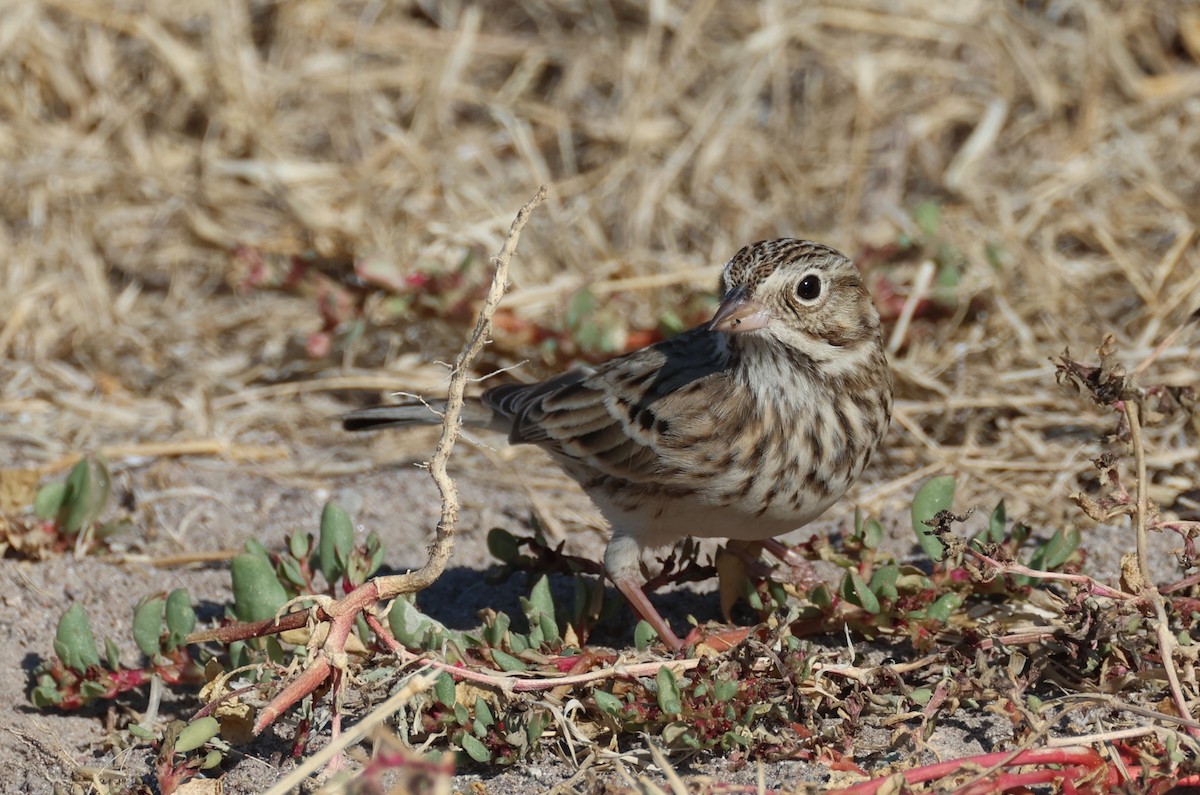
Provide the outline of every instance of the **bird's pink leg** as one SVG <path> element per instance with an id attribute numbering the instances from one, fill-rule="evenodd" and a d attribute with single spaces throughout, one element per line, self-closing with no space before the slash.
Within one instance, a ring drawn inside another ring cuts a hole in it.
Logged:
<path id="1" fill-rule="evenodd" d="M 817 573 L 811 562 L 793 549 L 774 538 L 770 538 L 762 542 L 764 549 L 784 564 L 791 568 L 796 575 L 795 583 L 808 587 L 820 583 L 821 579 Z"/>
<path id="2" fill-rule="evenodd" d="M 773 537 L 762 542 L 764 548 L 779 560 L 787 565 L 794 567 L 801 567 L 810 565 L 809 562 L 793 549 Z"/>
<path id="3" fill-rule="evenodd" d="M 649 601 L 636 579 L 632 578 L 614 578 L 613 581 L 619 591 L 623 594 L 637 614 L 654 628 L 662 641 L 673 651 L 679 651 L 683 644 L 673 632 L 667 623 Z"/>

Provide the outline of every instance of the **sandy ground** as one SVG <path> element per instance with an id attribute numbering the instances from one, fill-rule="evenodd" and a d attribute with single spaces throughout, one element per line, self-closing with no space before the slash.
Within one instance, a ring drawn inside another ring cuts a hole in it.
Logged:
<path id="1" fill-rule="evenodd" d="M 12 674 L 0 680 L 0 714 L 0 769 L 8 770 L 0 791 L 37 794 L 61 791 L 72 782 L 87 787 L 86 775 L 104 769 L 107 782 L 150 782 L 152 760 L 145 748 L 124 750 L 112 746 L 119 736 L 105 729 L 121 709 L 137 712 L 145 706 L 144 692 L 73 714 L 40 712 L 27 705 L 28 672 L 52 650 L 55 623 L 64 606 L 74 601 L 86 607 L 96 634 L 118 640 L 128 662 L 138 655 L 127 633 L 130 611 L 140 595 L 187 586 L 203 616 L 216 616 L 231 597 L 225 564 L 160 568 L 149 563 L 167 555 L 237 549 L 245 538 L 256 538 L 276 550 L 294 527 L 314 528 L 323 500 L 333 494 L 349 502 L 361 499 L 358 526 L 380 533 L 388 551 L 386 566 L 396 571 L 422 564 L 427 537 L 436 520 L 437 494 L 430 479 L 411 456 L 394 457 L 394 435 L 356 447 L 331 429 L 328 448 L 297 450 L 288 475 L 267 476 L 260 468 L 195 458 L 115 467 L 121 486 L 148 500 L 140 510 L 148 522 L 120 541 L 124 550 L 106 558 L 62 556 L 39 562 L 0 561 L 0 580 L 6 604 L 0 662 Z M 476 612 L 487 607 L 519 614 L 517 599 L 529 587 L 522 574 L 492 586 L 479 575 L 495 564 L 484 542 L 488 528 L 527 529 L 530 503 L 513 472 L 551 473 L 539 452 L 522 452 L 497 469 L 489 458 L 468 445 L 460 448 L 466 472 L 458 478 L 465 506 L 451 567 L 418 601 L 428 614 L 454 628 L 477 627 Z M 286 720 L 253 745 L 239 749 L 223 778 L 226 793 L 261 792 L 295 763 L 287 758 L 289 729 Z M 921 757 L 926 761 L 989 751 L 1011 735 L 1009 727 L 982 709 L 962 709 L 936 729 Z M 543 791 L 570 779 L 576 768 L 558 755 L 564 749 L 552 743 L 530 763 L 513 770 L 464 771 L 455 780 L 460 789 L 479 781 L 490 794 Z M 711 585 L 661 594 L 655 601 L 678 627 L 688 613 L 702 620 L 718 619 L 717 599 Z M 711 754 L 676 759 L 680 772 L 743 785 L 757 782 L 758 768 Z M 1090 571 L 1111 579 L 1130 544 L 1127 530 L 1109 526 L 1089 532 Z M 818 766 L 785 761 L 766 764 L 764 775 L 769 787 L 787 789 L 805 782 L 829 785 L 831 772 Z M 886 728 L 862 731 L 854 752 L 865 767 L 918 761 L 890 748 Z M 325 479 L 302 474 L 334 460 L 365 460 L 375 456 L 386 462 L 361 474 Z M 604 541 L 601 531 L 573 525 L 567 549 L 580 554 L 599 554 Z M 899 512 L 882 518 L 891 531 L 887 547 L 899 554 L 913 553 L 906 517 Z M 650 762 L 643 740 L 627 736 L 621 744 L 627 769 L 633 773 Z M 561 499 L 566 515 L 590 516 L 586 499 L 565 483 Z M 850 504 L 846 502 L 813 527 L 834 532 L 847 525 Z M 166 705 L 164 713 L 185 718 L 198 704 L 184 691 Z M 604 779 L 618 785 L 626 780 L 611 769 L 572 783 L 584 790 Z M 627 645 L 629 637 L 599 634 L 599 641 Z M 837 648 L 845 642 L 830 637 L 817 645 Z M 1162 566 L 1171 565 L 1162 547 L 1156 551 Z"/>

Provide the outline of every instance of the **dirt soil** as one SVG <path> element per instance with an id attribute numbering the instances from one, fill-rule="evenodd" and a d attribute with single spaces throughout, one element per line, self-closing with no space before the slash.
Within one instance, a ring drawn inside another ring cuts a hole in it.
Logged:
<path id="1" fill-rule="evenodd" d="M 1100 498 L 1114 487 L 1093 462 L 1107 452 L 1127 490 L 1137 477 L 1119 412 L 1056 382 L 1055 356 L 1098 362 L 1096 347 L 1111 334 L 1114 359 L 1145 391 L 1146 492 L 1161 521 L 1192 529 L 1200 519 L 1198 387 L 1200 282 L 1200 13 L 1189 0 L 930 3 L 902 0 L 639 3 L 573 0 L 353 2 L 349 0 L 25 0 L 0 5 L 0 515 L 27 523 L 35 484 L 61 479 L 83 452 L 104 453 L 134 528 L 101 555 L 7 553 L 0 561 L 6 642 L 0 646 L 0 793 L 107 792 L 154 786 L 153 755 L 123 728 L 146 707 L 146 693 L 71 714 L 30 707 L 30 671 L 52 655 L 56 620 L 71 603 L 85 607 L 97 636 L 112 636 L 129 665 L 138 658 L 128 630 L 132 608 L 145 594 L 186 586 L 211 623 L 230 601 L 227 559 L 251 537 L 278 551 L 293 528 L 314 530 L 330 496 L 353 508 L 357 527 L 381 534 L 390 572 L 422 565 L 440 507 L 427 471 L 436 431 L 351 437 L 337 428 L 338 414 L 397 392 L 440 395 L 515 212 L 542 184 L 550 191 L 521 240 L 495 334 L 476 373 L 514 366 L 523 380 L 634 348 L 705 318 L 719 265 L 746 242 L 789 235 L 827 242 L 856 259 L 880 308 L 898 395 L 892 430 L 867 474 L 839 506 L 786 541 L 846 533 L 857 506 L 884 523 L 888 551 L 921 566 L 908 519 L 912 495 L 930 476 L 955 475 L 964 533 L 979 531 L 999 499 L 1042 540 L 1059 530 L 1082 532 L 1083 571 L 1116 588 L 1135 537 L 1129 517 L 1088 518 L 1074 494 Z M 451 567 L 417 602 L 449 627 L 475 627 L 484 608 L 518 613 L 527 578 L 489 585 L 488 529 L 527 530 L 532 513 L 574 554 L 599 556 L 606 536 L 595 509 L 539 452 L 461 439 L 451 464 L 464 506 Z M 1043 684 L 1065 698 L 1105 696 L 1111 709 L 1078 708 L 1021 740 L 1045 744 L 1086 735 L 1108 754 L 1107 730 L 1145 730 L 1145 758 L 1164 758 L 1168 739 L 1195 766 L 1198 707 L 1193 658 L 1176 653 L 1182 680 L 1173 701 L 1152 632 L 1112 606 L 1101 623 L 1120 653 L 1088 691 L 1072 691 L 1073 661 L 1056 659 Z M 641 774 L 668 788 L 643 736 L 625 736 L 580 760 L 558 739 L 516 769 L 459 769 L 453 787 L 489 793 L 627 791 Z M 858 725 L 844 756 L 871 773 L 1010 747 L 1014 723 L 992 704 L 961 701 L 918 743 L 884 720 Z M 856 780 L 829 763 L 675 754 L 670 763 L 696 792 L 817 789 Z M 291 715 L 223 766 L 225 793 L 263 792 L 291 767 Z M 1177 585 L 1169 635 L 1188 640 L 1195 571 L 1176 533 L 1151 533 L 1147 564 L 1157 586 Z M 848 633 L 805 639 L 830 662 L 885 661 L 908 650 Z M 654 597 L 674 626 L 720 618 L 711 581 Z M 1028 626 L 1063 618 L 992 596 L 964 607 L 964 621 L 1015 613 Z M 1032 641 L 1010 659 L 1014 678 L 1051 654 Z M 162 716 L 187 717 L 198 707 L 191 692 L 169 692 Z M 601 631 L 594 640 L 628 651 L 632 619 Z"/>
<path id="2" fill-rule="evenodd" d="M 13 674 L 0 680 L 0 698 L 12 706 L 0 711 L 0 761 L 8 772 L 0 791 L 38 795 L 80 785 L 102 791 L 104 783 L 152 781 L 153 756 L 144 748 L 112 748 L 119 736 L 105 728 L 116 716 L 104 706 L 74 714 L 43 713 L 27 704 L 28 671 L 52 652 L 55 624 L 65 604 L 85 604 L 95 633 L 119 641 L 127 662 L 138 658 L 128 630 L 132 607 L 141 595 L 185 586 L 207 617 L 217 616 L 231 599 L 226 565 L 155 566 L 152 562 L 181 554 L 237 550 L 245 538 L 255 538 L 277 550 L 294 528 L 315 528 L 323 501 L 332 495 L 348 503 L 361 498 L 358 526 L 380 533 L 388 552 L 386 568 L 401 571 L 422 565 L 437 512 L 437 493 L 426 471 L 413 466 L 420 460 L 396 453 L 385 440 L 360 448 L 330 427 L 327 447 L 293 450 L 293 474 L 270 476 L 259 466 L 240 466 L 217 460 L 169 460 L 118 467 L 119 482 L 143 503 L 154 503 L 153 519 L 110 560 L 64 556 L 37 562 L 0 560 L 0 576 L 6 596 L 5 636 L 12 640 L 0 647 L 0 663 Z M 480 576 L 497 565 L 486 547 L 486 530 L 496 526 L 526 531 L 531 503 L 521 489 L 497 483 L 497 474 L 516 478 L 531 471 L 551 477 L 553 470 L 537 451 L 520 451 L 512 465 L 490 473 L 493 463 L 476 450 L 462 449 L 468 471 L 456 478 L 465 503 L 451 567 L 417 602 L 431 616 L 455 629 L 478 627 L 478 612 L 486 607 L 519 615 L 518 597 L 527 594 L 529 585 L 521 575 L 494 586 Z M 906 763 L 954 758 L 997 750 L 1011 737 L 1011 724 L 987 713 L 966 711 L 936 728 L 919 758 L 903 757 Z M 224 779 L 225 793 L 262 792 L 293 765 L 286 722 L 279 732 L 241 749 Z M 465 791 L 476 781 L 497 795 L 545 790 L 573 778 L 576 766 L 547 750 L 526 766 L 456 775 L 454 787 Z M 1098 525 L 1089 535 L 1089 571 L 1105 582 L 1115 579 L 1121 554 L 1129 549 L 1128 528 Z M 691 614 L 701 621 L 721 620 L 711 582 L 696 589 L 671 591 L 654 600 L 677 627 Z M 678 761 L 680 773 L 753 786 L 759 774 L 757 766 L 706 754 Z M 839 780 L 823 765 L 782 761 L 764 766 L 768 788 L 785 791 L 806 782 L 825 787 Z M 864 767 L 900 762 L 882 726 L 856 736 L 856 753 Z M 330 459 L 375 461 L 371 472 L 319 481 L 300 472 Z M 816 524 L 783 539 L 802 540 L 811 532 L 844 532 L 852 520 L 852 499 Z M 576 554 L 601 555 L 604 539 L 600 530 L 580 525 L 572 528 L 567 549 Z M 891 530 L 885 549 L 917 559 L 905 516 L 884 516 Z M 562 504 L 585 517 L 595 510 L 564 478 Z M 623 754 L 631 772 L 650 761 L 638 739 L 629 737 Z M 894 654 L 893 647 L 854 640 L 856 655 Z M 601 633 L 596 641 L 621 647 L 633 641 L 628 629 L 623 634 Z M 185 718 L 196 705 L 183 695 L 166 713 Z M 606 780 L 619 785 L 625 779 L 611 771 L 585 780 L 587 788 Z M 817 648 L 836 651 L 849 641 L 836 637 L 817 640 Z M 1157 564 L 1171 566 L 1164 542 L 1154 549 Z M 123 702 L 136 713 L 145 704 L 136 696 Z M 556 586 L 569 586 L 568 577 L 557 577 Z"/>

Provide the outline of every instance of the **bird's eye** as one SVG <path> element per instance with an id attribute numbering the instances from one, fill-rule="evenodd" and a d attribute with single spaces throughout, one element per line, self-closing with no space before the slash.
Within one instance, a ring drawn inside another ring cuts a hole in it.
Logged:
<path id="1" fill-rule="evenodd" d="M 820 277 L 814 274 L 809 274 L 802 278 L 796 287 L 796 293 L 799 298 L 804 301 L 812 301 L 818 298 L 821 293 L 822 285 Z"/>

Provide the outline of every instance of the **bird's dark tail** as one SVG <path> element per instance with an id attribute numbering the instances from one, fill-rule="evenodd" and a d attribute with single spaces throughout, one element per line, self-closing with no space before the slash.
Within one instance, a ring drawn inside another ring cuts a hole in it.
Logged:
<path id="1" fill-rule="evenodd" d="M 349 412 L 341 417 L 343 429 L 349 431 L 364 431 L 395 427 L 441 424 L 445 405 L 444 400 L 426 402 L 412 401 L 395 405 L 374 406 Z M 463 406 L 462 419 L 464 425 L 482 428 L 493 427 L 493 412 L 479 403 L 477 399 L 468 398 Z"/>

